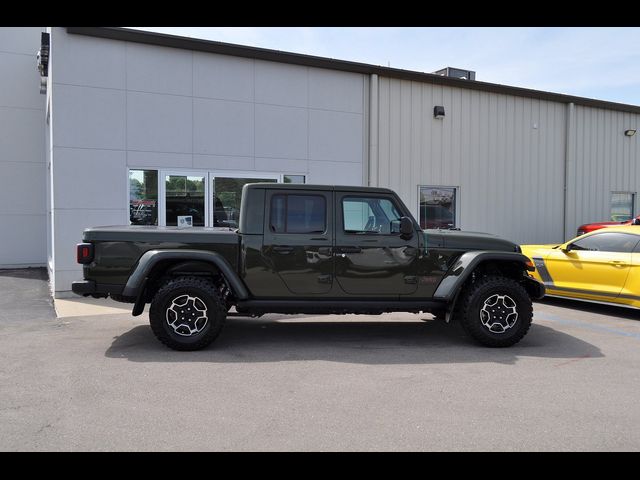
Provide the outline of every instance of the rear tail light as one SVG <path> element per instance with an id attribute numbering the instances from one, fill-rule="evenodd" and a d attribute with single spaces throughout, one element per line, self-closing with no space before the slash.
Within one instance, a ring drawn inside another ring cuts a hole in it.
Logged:
<path id="1" fill-rule="evenodd" d="M 93 244 L 89 243 L 81 243 L 77 245 L 77 263 L 82 264 L 87 264 L 92 262 L 94 257 L 94 248 Z"/>

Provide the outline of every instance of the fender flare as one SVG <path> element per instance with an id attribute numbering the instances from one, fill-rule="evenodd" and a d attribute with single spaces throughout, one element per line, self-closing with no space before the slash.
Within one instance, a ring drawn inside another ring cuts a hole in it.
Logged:
<path id="1" fill-rule="evenodd" d="M 434 294 L 434 299 L 450 302 L 454 299 L 462 286 L 479 264 L 489 261 L 514 262 L 522 265 L 523 270 L 530 270 L 531 260 L 521 253 L 513 252 L 483 251 L 470 251 L 461 255 L 447 272 L 439 284 Z"/>
<path id="2" fill-rule="evenodd" d="M 178 250 L 150 250 L 146 252 L 140 257 L 123 290 L 122 295 L 134 297 L 138 297 L 143 289 L 149 274 L 152 270 L 159 262 L 169 260 L 189 261 L 192 260 L 201 261 L 213 264 L 219 269 L 237 298 L 243 300 L 249 298 L 248 290 L 238 275 L 230 264 L 221 254 L 215 252 L 196 250 L 180 249 Z"/>

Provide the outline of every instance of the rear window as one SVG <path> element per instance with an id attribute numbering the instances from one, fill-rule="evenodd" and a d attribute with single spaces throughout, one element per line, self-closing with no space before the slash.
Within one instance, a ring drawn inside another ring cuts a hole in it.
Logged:
<path id="1" fill-rule="evenodd" d="M 300 234 L 323 233 L 326 229 L 326 202 L 324 197 L 319 195 L 281 194 L 275 194 L 271 200 L 270 223 L 270 230 L 274 233 L 295 233 Z"/>

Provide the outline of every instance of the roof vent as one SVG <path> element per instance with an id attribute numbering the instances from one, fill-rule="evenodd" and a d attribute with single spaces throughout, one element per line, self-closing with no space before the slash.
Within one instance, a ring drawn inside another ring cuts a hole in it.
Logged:
<path id="1" fill-rule="evenodd" d="M 446 68 L 436 71 L 433 73 L 443 76 L 451 77 L 469 80 L 475 80 L 475 71 L 466 70 L 457 68 L 447 67 Z"/>

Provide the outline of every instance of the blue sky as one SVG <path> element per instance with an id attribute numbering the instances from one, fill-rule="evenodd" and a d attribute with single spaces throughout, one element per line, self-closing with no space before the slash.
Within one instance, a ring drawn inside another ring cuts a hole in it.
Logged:
<path id="1" fill-rule="evenodd" d="M 134 27 L 165 33 L 321 56 L 425 72 L 431 72 L 447 66 L 457 67 L 476 71 L 476 80 L 624 103 L 640 105 L 640 28 L 630 27 L 353 27 Z"/>

